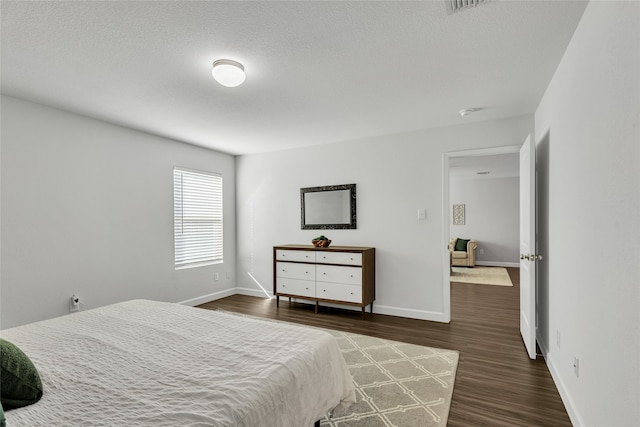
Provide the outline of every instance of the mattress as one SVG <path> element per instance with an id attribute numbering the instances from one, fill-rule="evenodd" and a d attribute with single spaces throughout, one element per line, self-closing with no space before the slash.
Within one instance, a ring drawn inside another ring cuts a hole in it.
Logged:
<path id="1" fill-rule="evenodd" d="M 335 339 L 326 332 L 279 322 L 264 321 L 221 312 L 147 300 L 134 300 L 1 331 L 0 336 L 21 348 L 32 361 L 40 373 L 44 391 L 42 399 L 35 404 L 6 412 L 7 426 L 55 425 L 104 426 L 310 426 L 334 407 L 356 401 L 353 382 Z"/>

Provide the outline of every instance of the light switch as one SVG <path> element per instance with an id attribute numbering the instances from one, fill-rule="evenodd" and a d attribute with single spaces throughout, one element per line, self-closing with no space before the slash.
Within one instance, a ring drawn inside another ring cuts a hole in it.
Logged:
<path id="1" fill-rule="evenodd" d="M 425 220 L 427 214 L 426 209 L 418 209 L 418 213 L 417 214 L 418 220 Z"/>

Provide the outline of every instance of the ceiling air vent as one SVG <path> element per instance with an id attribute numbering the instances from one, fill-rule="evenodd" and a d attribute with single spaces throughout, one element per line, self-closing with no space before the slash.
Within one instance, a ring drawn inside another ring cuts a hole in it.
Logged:
<path id="1" fill-rule="evenodd" d="M 452 14 L 458 12 L 459 12 L 488 2 L 492 0 L 445 0 L 447 11 L 448 14 Z"/>

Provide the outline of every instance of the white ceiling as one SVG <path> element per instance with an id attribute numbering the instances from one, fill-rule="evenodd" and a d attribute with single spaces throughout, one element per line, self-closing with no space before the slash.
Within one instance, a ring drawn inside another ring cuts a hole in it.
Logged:
<path id="1" fill-rule="evenodd" d="M 448 16 L 444 1 L 247 2 L 243 1 L 1 1 L 1 85 L 2 93 L 101 119 L 143 131 L 234 154 L 256 153 L 519 115 L 534 112 L 587 4 L 583 1 L 494 1 Z M 235 59 L 245 65 L 248 80 L 238 88 L 224 88 L 213 81 L 210 72 L 212 61 L 222 58 Z M 457 111 L 470 106 L 483 109 L 463 119 Z"/>

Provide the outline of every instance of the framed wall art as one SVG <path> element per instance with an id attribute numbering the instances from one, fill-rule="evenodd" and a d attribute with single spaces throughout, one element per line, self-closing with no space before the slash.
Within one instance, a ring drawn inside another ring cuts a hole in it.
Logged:
<path id="1" fill-rule="evenodd" d="M 454 204 L 453 207 L 453 225 L 464 225 L 465 223 L 465 204 Z"/>

